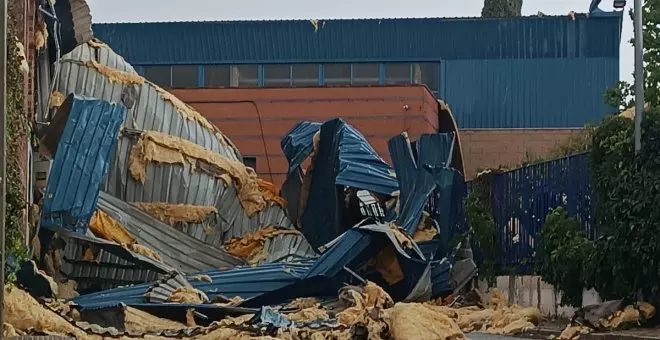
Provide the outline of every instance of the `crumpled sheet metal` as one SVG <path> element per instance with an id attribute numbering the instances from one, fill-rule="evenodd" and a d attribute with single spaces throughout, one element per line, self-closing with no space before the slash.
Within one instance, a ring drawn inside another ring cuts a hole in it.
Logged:
<path id="1" fill-rule="evenodd" d="M 65 54 L 70 52 L 80 45 L 90 40 L 94 37 L 92 29 L 92 19 L 90 9 L 86 0 L 64 0 L 60 1 L 45 2 L 48 4 L 52 3 L 58 20 L 58 30 L 57 34 L 60 39 L 59 43 L 60 53 Z M 54 20 L 48 16 L 44 15 L 48 28 L 48 36 L 53 37 L 55 33 L 54 30 Z M 53 62 L 56 60 L 55 42 L 52 38 L 48 40 L 50 56 L 50 61 Z M 48 13 L 50 13 L 50 6 L 44 6 Z"/>
<path id="2" fill-rule="evenodd" d="M 150 282 L 156 279 L 161 275 L 171 272 L 173 268 L 151 258 L 132 252 L 118 244 L 94 237 L 71 232 L 58 228 L 51 229 L 43 228 L 40 232 L 41 243 L 44 250 L 49 247 L 53 233 L 64 240 L 63 258 L 61 270 L 64 276 L 77 282 L 79 291 L 111 289 L 121 285 Z M 94 249 L 94 256 L 93 261 L 88 261 L 85 256 L 88 249 Z"/>
<path id="3" fill-rule="evenodd" d="M 235 188 L 231 185 L 227 185 L 220 179 L 203 173 L 191 172 L 180 165 L 148 164 L 146 172 L 146 181 L 143 185 L 134 180 L 128 171 L 130 151 L 136 141 L 137 134 L 143 131 L 156 131 L 185 139 L 235 161 L 241 160 L 240 154 L 226 137 L 206 127 L 210 123 L 202 118 L 187 119 L 173 103 L 181 104 L 148 81 L 141 83 L 122 82 L 120 78 L 100 72 L 97 68 L 84 63 L 90 61 L 84 51 L 90 48 L 86 45 L 82 45 L 61 60 L 61 76 L 56 85 L 57 92 L 74 93 L 123 103 L 129 108 L 123 126 L 128 129 L 122 133 L 102 190 L 127 202 L 159 202 L 205 206 L 216 206 L 220 217 L 211 230 L 202 224 L 188 224 L 184 230 L 187 234 L 211 245 L 219 247 L 227 240 L 258 230 L 262 225 L 276 225 L 288 228 L 292 225 L 281 206 L 268 207 L 249 218 L 240 205 Z M 107 56 L 96 61 L 100 66 L 117 67 L 116 71 L 127 71 L 125 77 L 137 75 L 122 58 L 111 50 L 101 49 Z"/>
<path id="4" fill-rule="evenodd" d="M 253 265 L 274 262 L 286 262 L 299 261 L 301 258 L 306 259 L 316 258 L 317 254 L 313 248 L 298 230 L 284 228 L 266 227 L 255 233 L 245 235 L 241 238 L 232 239 L 224 246 L 228 253 L 246 260 Z"/>
<path id="5" fill-rule="evenodd" d="M 244 265 L 246 262 L 229 254 L 222 250 L 209 245 L 193 237 L 171 227 L 157 220 L 128 203 L 101 191 L 98 203 L 98 207 L 120 223 L 136 238 L 138 242 L 152 249 L 158 249 L 163 262 L 185 273 L 189 273 L 216 268 L 230 267 Z"/>
<path id="6" fill-rule="evenodd" d="M 52 124 L 45 130 L 42 140 L 46 149 L 54 157 L 45 191 L 42 212 L 41 226 L 62 227 L 78 232 L 85 233 L 95 208 L 100 185 L 108 170 L 108 161 L 115 148 L 118 132 L 126 110 L 123 105 L 96 99 L 88 99 L 72 94 L 66 100 Z"/>
<path id="7" fill-rule="evenodd" d="M 314 136 L 321 128 L 321 123 L 303 121 L 296 124 L 281 140 L 281 147 L 283 152 L 289 163 L 289 175 L 295 171 L 311 153 L 313 149 L 313 140 Z"/>
<path id="8" fill-rule="evenodd" d="M 309 181 L 309 194 L 306 200 L 301 200 L 300 204 L 305 207 L 301 215 L 299 227 L 312 245 L 318 248 L 338 236 L 347 229 L 338 213 L 341 198 L 337 191 L 337 186 L 343 186 L 361 190 L 365 190 L 386 195 L 390 195 L 399 188 L 392 169 L 376 152 L 362 135 L 354 128 L 340 119 L 333 119 L 321 125 L 319 133 L 319 141 L 317 150 L 312 161 L 313 167 L 304 182 Z M 309 138 L 307 133 L 296 146 L 304 156 L 311 148 L 307 145 L 314 142 L 314 138 Z M 289 160 L 291 168 L 302 157 L 291 151 L 286 141 L 293 142 L 293 138 L 283 140 L 283 150 L 295 159 Z M 292 131 L 307 129 L 311 130 L 316 124 L 309 122 L 300 122 Z"/>
<path id="9" fill-rule="evenodd" d="M 230 269 L 205 271 L 187 276 L 187 280 L 191 286 L 203 292 L 212 300 L 217 296 L 221 295 L 231 299 L 238 296 L 248 301 L 263 294 L 280 289 L 298 281 L 302 278 L 314 262 L 307 260 L 296 263 L 271 263 L 253 267 L 239 267 Z M 147 303 L 144 296 L 153 284 L 149 283 L 126 287 L 122 287 L 106 291 L 83 295 L 71 300 L 83 309 L 95 309 L 113 307 L 120 303 L 141 308 L 158 305 L 153 303 Z M 199 275 L 207 275 L 212 281 L 194 279 Z M 169 306 L 185 311 L 185 305 Z M 221 307 L 214 305 L 205 305 L 206 308 Z"/>
<path id="10" fill-rule="evenodd" d="M 82 44 L 69 53 L 62 56 L 61 60 L 83 61 L 81 62 L 94 61 L 102 65 L 105 65 L 114 69 L 130 73 L 136 73 L 135 69 L 119 55 L 115 54 L 109 46 L 99 41 L 93 39 L 83 44 Z"/>

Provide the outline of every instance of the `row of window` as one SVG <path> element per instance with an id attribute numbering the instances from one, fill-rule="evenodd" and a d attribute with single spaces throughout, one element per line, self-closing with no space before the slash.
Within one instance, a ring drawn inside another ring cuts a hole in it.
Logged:
<path id="1" fill-rule="evenodd" d="M 271 64 L 257 65 L 253 64 L 241 65 L 186 65 L 164 66 L 143 66 L 137 68 L 140 73 L 148 79 L 161 86 L 172 88 L 197 88 L 201 87 L 210 88 L 237 87 L 288 87 L 358 85 L 425 84 L 434 91 L 438 91 L 439 63 L 357 63 L 355 64 Z"/>

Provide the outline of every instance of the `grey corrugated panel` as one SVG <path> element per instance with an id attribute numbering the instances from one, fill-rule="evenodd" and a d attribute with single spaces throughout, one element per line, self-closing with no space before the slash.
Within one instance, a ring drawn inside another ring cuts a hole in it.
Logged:
<path id="1" fill-rule="evenodd" d="M 267 258 L 259 263 L 270 263 L 275 261 L 282 262 L 299 262 L 301 258 L 315 258 L 319 256 L 302 234 L 285 234 L 283 235 L 278 235 L 273 238 L 266 240 L 264 244 L 264 251 L 268 254 Z"/>
<path id="2" fill-rule="evenodd" d="M 165 263 L 177 269 L 187 273 L 231 266 L 245 265 L 245 261 L 232 256 L 225 252 L 187 235 L 157 220 L 133 206 L 106 193 L 101 192 L 99 199 L 98 207 L 125 226 L 127 230 L 135 236 L 139 243 L 157 251 Z"/>
<path id="3" fill-rule="evenodd" d="M 62 60 L 73 60 L 85 62 L 88 61 L 94 61 L 112 68 L 122 71 L 137 74 L 134 68 L 120 56 L 116 54 L 108 47 L 94 47 L 89 42 L 78 46 L 72 51 L 66 55 L 62 56 Z"/>
<path id="4" fill-rule="evenodd" d="M 451 107 L 460 128 L 557 128 L 582 127 L 588 122 L 599 123 L 606 114 L 615 112 L 615 109 L 606 105 L 603 99 L 604 92 L 619 80 L 619 57 L 606 58 L 540 59 L 532 60 L 450 60 L 442 62 L 440 96 Z"/>
<path id="5" fill-rule="evenodd" d="M 225 184 L 222 180 L 203 173 L 193 172 L 186 166 L 150 163 L 147 167 L 147 177 L 144 185 L 137 183 L 128 172 L 128 163 L 130 151 L 135 141 L 132 137 L 121 136 L 103 190 L 123 200 L 130 202 L 161 202 L 210 206 L 217 206 L 221 218 L 214 229 L 222 232 L 222 236 L 215 235 L 209 236 L 201 231 L 206 228 L 201 224 L 187 226 L 186 233 L 207 243 L 218 246 L 232 236 L 241 236 L 248 232 L 252 232 L 264 225 L 273 225 L 287 227 L 291 225 L 281 207 L 272 207 L 267 210 L 279 210 L 283 213 L 262 213 L 248 218 L 238 199 L 234 188 Z M 121 102 L 121 97 L 125 87 L 132 86 L 136 89 L 137 96 L 135 105 L 127 111 L 127 115 L 124 125 L 128 128 L 140 130 L 152 130 L 183 138 L 239 162 L 239 157 L 233 148 L 226 147 L 218 137 L 195 121 L 185 120 L 170 102 L 164 100 L 156 90 L 155 86 L 147 81 L 140 85 L 125 85 L 120 82 L 112 82 L 105 75 L 75 59 L 84 53 L 80 51 L 80 55 L 70 54 L 62 63 L 62 74 L 57 85 L 58 90 L 63 93 L 73 92 L 114 102 Z M 108 53 L 107 64 L 122 65 L 116 59 L 121 58 L 110 50 L 104 50 Z"/>

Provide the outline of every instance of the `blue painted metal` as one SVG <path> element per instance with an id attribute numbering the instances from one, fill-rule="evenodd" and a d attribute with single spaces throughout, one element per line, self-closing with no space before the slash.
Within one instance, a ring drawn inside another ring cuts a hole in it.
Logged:
<path id="1" fill-rule="evenodd" d="M 439 95 L 452 109 L 460 128 L 556 128 L 581 127 L 590 122 L 599 123 L 605 115 L 617 111 L 603 102 L 603 93 L 619 80 L 619 58 L 586 58 L 582 57 L 570 59 L 557 59 L 527 60 L 516 59 L 498 60 L 450 60 L 442 62 L 441 87 Z"/>
<path id="2" fill-rule="evenodd" d="M 500 265 L 515 267 L 519 273 L 533 274 L 533 256 L 534 248 L 537 243 L 537 236 L 542 227 L 549 212 L 559 206 L 565 207 L 570 215 L 574 216 L 581 222 L 583 229 L 593 240 L 596 236 L 596 228 L 594 218 L 594 204 L 591 183 L 589 154 L 582 154 L 524 167 L 511 171 L 494 175 L 492 184 L 493 214 L 498 230 L 498 240 L 501 250 Z"/>
<path id="3" fill-rule="evenodd" d="M 41 225 L 47 227 L 63 227 L 84 234 L 87 230 L 89 221 L 96 207 L 101 183 L 108 171 L 108 161 L 116 145 L 120 126 L 124 119 L 126 109 L 123 105 L 96 99 L 90 99 L 71 95 L 61 107 L 69 108 L 68 119 L 65 124 L 56 149 L 44 197 Z M 67 113 L 60 110 L 57 114 L 63 117 Z"/>
<path id="4" fill-rule="evenodd" d="M 313 148 L 313 136 L 321 129 L 321 124 L 313 122 L 303 121 L 296 124 L 282 139 L 280 144 L 283 152 L 289 163 L 289 174 L 296 170 L 311 153 Z"/>
<path id="5" fill-rule="evenodd" d="M 290 263 L 284 264 L 278 263 L 266 264 L 256 267 L 242 267 L 225 270 L 212 270 L 199 273 L 211 277 L 212 282 L 201 281 L 189 279 L 190 284 L 204 293 L 211 299 L 221 295 L 231 298 L 239 296 L 245 299 L 250 299 L 265 293 L 276 290 L 294 283 L 301 279 L 310 268 L 313 262 L 306 260 L 299 263 Z M 161 304 L 147 302 L 144 295 L 152 284 L 143 284 L 127 287 L 123 287 L 92 294 L 84 295 L 71 300 L 78 305 L 83 309 L 96 309 L 112 307 L 119 303 L 142 308 Z M 189 308 L 194 305 L 183 305 L 176 304 L 175 308 Z"/>
<path id="6" fill-rule="evenodd" d="M 274 63 L 281 62 L 350 62 L 429 61 L 467 59 L 522 59 L 594 57 L 618 57 L 621 33 L 622 13 L 613 13 L 607 17 L 589 18 L 582 14 L 576 16 L 576 20 L 568 20 L 566 16 L 509 18 L 503 19 L 457 18 L 363 19 L 320 20 L 318 30 L 307 20 L 199 22 L 94 24 L 93 28 L 96 36 L 107 43 L 130 62 L 136 64 Z M 162 43 L 165 36 L 169 43 Z M 232 45 L 238 48 L 225 48 Z"/>
<path id="7" fill-rule="evenodd" d="M 319 247 L 340 235 L 357 221 L 342 221 L 343 216 L 338 215 L 340 200 L 343 196 L 338 185 L 388 195 L 398 189 L 398 183 L 392 175 L 393 170 L 376 152 L 362 135 L 357 130 L 340 119 L 334 119 L 323 124 L 320 129 L 318 149 L 314 159 L 314 165 L 311 176 L 310 192 L 315 193 L 308 196 L 305 209 L 301 216 L 301 230 L 309 242 L 315 247 Z M 294 134 L 292 138 L 285 137 L 282 142 L 284 152 L 293 168 L 311 151 L 314 124 L 302 122 L 293 129 Z M 293 143 L 299 141 L 294 148 Z"/>
<path id="8" fill-rule="evenodd" d="M 446 134 L 423 135 L 416 144 L 418 158 L 414 153 L 409 140 L 405 136 L 401 135 L 392 138 L 388 144 L 393 163 L 395 167 L 401 189 L 400 196 L 400 203 L 401 209 L 396 223 L 411 235 L 415 233 L 423 210 L 426 206 L 430 197 L 438 185 L 436 178 L 441 181 L 449 181 L 449 183 L 442 183 L 441 187 L 443 191 L 447 191 L 454 183 L 453 175 L 460 176 L 456 171 L 445 167 L 450 166 L 455 140 L 453 132 Z M 437 170 L 438 176 L 434 175 L 427 167 L 442 169 Z M 443 197 L 444 201 L 452 197 Z"/>

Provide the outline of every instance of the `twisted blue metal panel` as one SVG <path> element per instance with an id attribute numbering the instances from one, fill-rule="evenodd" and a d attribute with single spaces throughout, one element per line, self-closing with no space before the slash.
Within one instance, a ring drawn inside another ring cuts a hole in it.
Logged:
<path id="1" fill-rule="evenodd" d="M 584 15 L 577 15 L 575 20 L 570 20 L 567 16 L 510 18 L 504 19 L 454 18 L 360 19 L 319 20 L 316 27 L 308 20 L 197 22 L 95 24 L 93 28 L 96 36 L 109 44 L 134 64 L 272 63 L 279 62 L 402 61 L 431 61 L 461 59 L 510 59 L 600 57 L 618 57 L 622 17 L 621 13 L 610 13 L 600 17 L 588 18 Z"/>
<path id="2" fill-rule="evenodd" d="M 589 153 L 574 156 L 542 163 L 495 175 L 492 182 L 493 214 L 498 230 L 498 240 L 501 251 L 499 265 L 516 268 L 521 273 L 529 274 L 533 273 L 532 257 L 537 240 L 537 236 L 542 227 L 549 211 L 561 206 L 566 208 L 569 214 L 576 217 L 582 223 L 583 229 L 592 239 L 596 237 L 596 231 L 594 219 L 594 208 L 590 178 L 590 170 Z"/>

